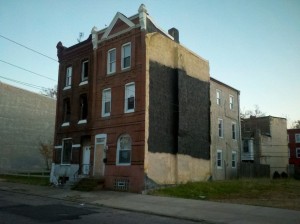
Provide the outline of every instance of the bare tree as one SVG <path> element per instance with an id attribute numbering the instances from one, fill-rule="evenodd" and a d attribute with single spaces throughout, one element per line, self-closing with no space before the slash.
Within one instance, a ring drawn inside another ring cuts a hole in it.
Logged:
<path id="1" fill-rule="evenodd" d="M 254 109 L 252 110 L 248 110 L 242 111 L 240 115 L 241 115 L 241 118 L 249 118 L 250 116 L 261 117 L 266 116 L 264 112 L 261 111 L 258 105 L 254 105 Z"/>
<path id="2" fill-rule="evenodd" d="M 53 144 L 49 143 L 44 143 L 40 142 L 39 145 L 39 150 L 41 155 L 42 155 L 45 162 L 46 169 L 49 170 L 50 170 L 51 165 L 52 161 L 53 151 Z"/>
<path id="3" fill-rule="evenodd" d="M 293 122 L 292 129 L 300 129 L 300 120 L 297 120 Z"/>
<path id="4" fill-rule="evenodd" d="M 46 88 L 41 91 L 41 95 L 42 94 L 46 96 L 48 96 L 55 99 L 57 98 L 57 85 L 56 85 L 52 88 Z"/>

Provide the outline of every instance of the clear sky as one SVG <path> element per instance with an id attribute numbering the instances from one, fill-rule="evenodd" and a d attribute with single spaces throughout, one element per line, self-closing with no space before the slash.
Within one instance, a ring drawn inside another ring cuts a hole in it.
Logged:
<path id="1" fill-rule="evenodd" d="M 262 111 L 268 115 L 288 118 L 289 122 L 300 119 L 300 0 L 167 0 L 62 0 L 0 0 L 0 81 L 9 84 L 36 92 L 41 90 L 10 82 L 7 78 L 37 86 L 51 88 L 56 84 L 58 69 L 58 62 L 44 57 L 7 40 L 8 38 L 29 48 L 33 49 L 50 57 L 56 59 L 56 44 L 60 41 L 67 47 L 76 44 L 80 32 L 84 32 L 84 40 L 88 37 L 94 25 L 100 29 L 109 25 L 116 13 L 120 12 L 129 17 L 137 13 L 140 4 L 145 4 L 149 14 L 162 29 L 166 31 L 170 28 L 175 27 L 180 31 L 180 43 L 209 61 L 211 76 L 241 91 L 241 110 L 254 109 L 254 105 L 258 105 Z M 20 67 L 38 74 L 38 75 L 22 70 L 14 66 Z M 37 75 L 49 77 L 49 79 Z"/>

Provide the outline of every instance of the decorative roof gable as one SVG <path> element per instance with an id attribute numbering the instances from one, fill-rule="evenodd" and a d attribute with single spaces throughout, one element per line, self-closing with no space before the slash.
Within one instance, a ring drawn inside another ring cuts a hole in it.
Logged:
<path id="1" fill-rule="evenodd" d="M 119 12 L 117 13 L 102 37 L 101 40 L 105 39 L 110 35 L 116 33 L 116 32 L 121 31 L 118 27 L 122 27 L 124 29 L 130 28 L 135 26 L 136 25 L 125 16 Z"/>

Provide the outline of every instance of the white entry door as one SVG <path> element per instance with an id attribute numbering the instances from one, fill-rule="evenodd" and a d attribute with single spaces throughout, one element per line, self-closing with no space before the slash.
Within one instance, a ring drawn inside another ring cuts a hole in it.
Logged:
<path id="1" fill-rule="evenodd" d="M 83 149 L 82 165 L 82 174 L 87 175 L 89 174 L 90 170 L 90 146 L 84 146 Z"/>

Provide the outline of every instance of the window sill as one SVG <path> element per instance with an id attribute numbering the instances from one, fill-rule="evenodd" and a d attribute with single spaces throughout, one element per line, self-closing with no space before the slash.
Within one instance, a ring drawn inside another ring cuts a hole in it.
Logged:
<path id="1" fill-rule="evenodd" d="M 125 68 L 121 68 L 121 71 L 124 72 L 125 72 L 131 69 L 131 67 L 127 67 Z"/>
<path id="2" fill-rule="evenodd" d="M 70 126 L 70 122 L 64 122 L 61 126 L 63 127 Z"/>
<path id="3" fill-rule="evenodd" d="M 65 90 L 71 89 L 71 86 L 67 86 L 62 89 Z"/>
<path id="4" fill-rule="evenodd" d="M 120 166 L 130 166 L 132 164 L 128 163 L 130 164 L 118 164 L 118 163 L 115 165 Z"/>
<path id="5" fill-rule="evenodd" d="M 126 114 L 135 112 L 134 108 L 133 110 L 125 110 L 124 113 Z"/>
<path id="6" fill-rule="evenodd" d="M 86 80 L 84 81 L 83 81 L 78 85 L 80 86 L 88 84 L 88 81 Z"/>
<path id="7" fill-rule="evenodd" d="M 61 162 L 60 166 L 71 166 L 71 164 L 62 164 Z"/>
<path id="8" fill-rule="evenodd" d="M 80 120 L 79 119 L 78 124 L 86 124 L 87 122 L 86 118 L 85 120 Z"/>
<path id="9" fill-rule="evenodd" d="M 102 118 L 106 118 L 110 117 L 110 113 L 108 114 L 102 114 Z"/>

